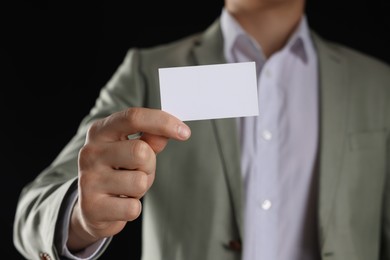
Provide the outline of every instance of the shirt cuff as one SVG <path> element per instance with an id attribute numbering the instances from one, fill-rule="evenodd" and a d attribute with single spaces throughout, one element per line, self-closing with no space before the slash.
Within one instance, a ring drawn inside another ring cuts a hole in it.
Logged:
<path id="1" fill-rule="evenodd" d="M 77 189 L 65 200 L 66 206 L 65 213 L 62 219 L 60 219 L 61 223 L 58 236 L 59 237 L 60 245 L 59 252 L 61 256 L 64 256 L 70 259 L 77 260 L 89 260 L 93 258 L 101 253 L 100 251 L 106 246 L 103 246 L 111 240 L 107 237 L 96 242 L 84 249 L 76 253 L 71 253 L 67 247 L 68 234 L 69 226 L 72 210 L 78 198 L 78 193 Z"/>

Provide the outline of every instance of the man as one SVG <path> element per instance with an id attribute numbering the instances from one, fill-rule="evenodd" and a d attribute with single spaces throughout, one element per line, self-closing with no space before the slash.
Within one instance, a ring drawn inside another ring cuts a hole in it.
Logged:
<path id="1" fill-rule="evenodd" d="M 390 171 L 389 167 L 390 87 L 390 68 L 377 60 L 347 48 L 328 42 L 309 30 L 304 14 L 304 0 L 226 0 L 221 17 L 204 32 L 170 44 L 149 49 L 131 49 L 110 82 L 103 88 L 95 106 L 82 122 L 76 135 L 51 165 L 22 191 L 16 214 L 14 240 L 19 251 L 28 258 L 68 257 L 97 258 L 109 247 L 110 238 L 120 232 L 128 222 L 137 218 L 142 210 L 140 199 L 144 197 L 143 222 L 143 259 L 245 259 L 390 259 Z M 157 68 L 248 61 L 257 62 L 260 117 L 183 122 L 160 110 Z"/>

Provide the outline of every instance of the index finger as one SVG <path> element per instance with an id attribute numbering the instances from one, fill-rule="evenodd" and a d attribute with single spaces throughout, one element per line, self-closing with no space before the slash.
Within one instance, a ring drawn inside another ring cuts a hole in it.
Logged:
<path id="1" fill-rule="evenodd" d="M 126 140 L 128 135 L 135 134 L 135 133 L 142 132 L 174 139 L 179 140 L 187 140 L 191 134 L 190 128 L 180 120 L 174 116 L 161 110 L 147 108 L 133 107 L 122 111 L 117 112 L 95 123 L 91 128 L 88 135 L 88 138 L 96 138 L 107 141 L 111 141 Z"/>

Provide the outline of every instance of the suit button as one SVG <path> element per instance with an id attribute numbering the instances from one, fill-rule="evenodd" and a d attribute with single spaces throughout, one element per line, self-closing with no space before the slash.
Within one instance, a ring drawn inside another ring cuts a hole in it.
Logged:
<path id="1" fill-rule="evenodd" d="M 43 260 L 51 260 L 51 258 L 49 254 L 47 253 L 42 253 L 42 251 L 39 255 L 40 259 Z"/>
<path id="2" fill-rule="evenodd" d="M 239 252 L 242 250 L 242 245 L 240 241 L 238 240 L 231 240 L 230 242 L 229 240 L 228 248 L 231 250 Z"/>

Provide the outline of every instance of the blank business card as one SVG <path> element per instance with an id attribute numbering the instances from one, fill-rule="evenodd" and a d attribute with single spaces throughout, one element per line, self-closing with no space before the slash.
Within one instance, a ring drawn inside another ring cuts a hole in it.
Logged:
<path id="1" fill-rule="evenodd" d="M 234 63 L 178 67 L 160 68 L 159 73 L 161 105 L 161 109 L 175 116 L 184 121 L 225 118 L 238 117 L 255 116 L 259 115 L 258 106 L 257 81 L 255 62 L 244 62 L 240 63 Z"/>

